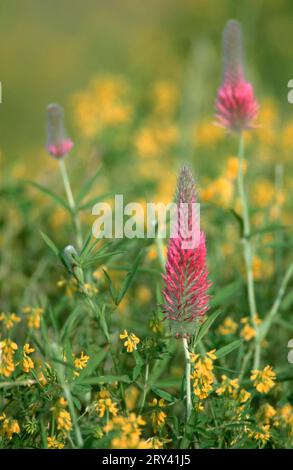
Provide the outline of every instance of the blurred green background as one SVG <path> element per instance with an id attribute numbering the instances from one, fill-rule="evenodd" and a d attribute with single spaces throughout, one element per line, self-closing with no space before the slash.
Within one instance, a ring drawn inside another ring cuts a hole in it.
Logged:
<path id="1" fill-rule="evenodd" d="M 150 0 L 143 2 L 132 0 L 25 0 L 0 0 L 0 78 L 3 89 L 3 102 L 0 107 L 0 146 L 8 164 L 32 152 L 32 158 L 39 158 L 38 150 L 44 147 L 44 111 L 48 102 L 57 101 L 67 107 L 70 94 L 86 87 L 92 76 L 101 73 L 118 73 L 126 76 L 142 88 L 153 79 L 172 79 L 184 87 L 185 79 L 190 71 L 204 83 L 205 107 L 212 115 L 214 95 L 220 80 L 220 37 L 225 22 L 233 16 L 243 23 L 249 79 L 254 82 L 258 96 L 264 97 L 274 95 L 285 112 L 290 114 L 293 110 L 287 102 L 287 82 L 292 77 L 293 50 L 290 39 L 293 25 L 293 3 L 287 0 L 249 0 L 238 2 L 230 0 Z M 201 54 L 196 49 L 202 44 Z M 208 54 L 208 66 L 204 61 Z M 70 112 L 68 118 L 70 128 Z"/>

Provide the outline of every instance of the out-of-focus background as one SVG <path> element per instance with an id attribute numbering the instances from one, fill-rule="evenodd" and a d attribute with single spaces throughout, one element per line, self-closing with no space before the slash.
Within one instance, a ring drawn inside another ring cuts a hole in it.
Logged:
<path id="1" fill-rule="evenodd" d="M 215 91 L 220 79 L 220 37 L 223 26 L 229 18 L 234 17 L 243 22 L 249 79 L 253 79 L 259 97 L 275 96 L 283 110 L 288 113 L 293 113 L 286 99 L 288 81 L 292 75 L 293 49 L 290 45 L 293 17 L 292 3 L 287 0 L 246 0 L 242 2 L 226 0 L 150 0 L 144 3 L 133 0 L 53 0 L 49 2 L 42 0 L 1 0 L 0 11 L 0 54 L 1 60 L 0 77 L 3 88 L 3 102 L 0 107 L 0 146 L 9 163 L 30 158 L 39 160 L 44 138 L 44 109 L 48 102 L 57 101 L 70 108 L 72 94 L 86 87 L 92 77 L 98 74 L 122 74 L 140 91 L 156 80 L 168 78 L 175 81 L 181 92 L 189 79 L 191 89 L 200 86 L 200 95 L 195 98 L 211 115 Z M 71 115 L 68 111 L 68 121 L 72 124 Z"/>
<path id="2" fill-rule="evenodd" d="M 220 283 L 244 276 L 242 258 L 239 254 L 239 229 L 230 209 L 239 213 L 240 207 L 235 184 L 237 173 L 237 139 L 228 137 L 225 132 L 214 124 L 214 101 L 221 78 L 221 34 L 228 19 L 235 18 L 241 22 L 243 29 L 246 77 L 253 85 L 260 108 L 256 128 L 246 134 L 247 179 L 253 230 L 263 231 L 255 240 L 254 274 L 262 289 L 263 309 L 268 308 L 273 294 L 268 281 L 279 284 L 291 246 L 288 240 L 292 218 L 290 191 L 292 184 L 293 126 L 293 106 L 287 102 L 288 82 L 292 77 L 293 49 L 289 44 L 292 33 L 293 9 L 291 2 L 283 0 L 248 0 L 241 2 L 230 0 L 153 0 L 144 3 L 131 0 L 75 0 L 27 1 L 3 0 L 1 4 L 0 27 L 0 79 L 2 83 L 3 101 L 0 107 L 0 135 L 2 192 L 4 196 L 2 249 L 6 254 L 6 267 L 1 274 L 6 308 L 17 306 L 27 279 L 36 268 L 34 259 L 43 256 L 45 247 L 38 234 L 40 229 L 49 234 L 61 247 L 72 241 L 72 229 L 67 212 L 24 182 L 29 179 L 43 185 L 60 195 L 64 195 L 57 162 L 45 152 L 45 111 L 48 103 L 57 102 L 64 106 L 68 133 L 74 142 L 74 148 L 66 160 L 74 193 L 78 193 L 84 181 L 101 168 L 100 174 L 88 197 L 110 199 L 110 192 L 123 193 L 128 201 L 170 202 L 175 191 L 177 171 L 182 161 L 188 161 L 194 172 L 203 208 L 201 222 L 206 231 L 212 276 Z M 84 234 L 91 230 L 94 218 L 91 214 L 92 206 L 88 201 L 81 214 Z M 286 227 L 282 233 L 268 229 L 272 225 Z M 13 275 L 14 285 L 6 285 L 6 278 Z"/>

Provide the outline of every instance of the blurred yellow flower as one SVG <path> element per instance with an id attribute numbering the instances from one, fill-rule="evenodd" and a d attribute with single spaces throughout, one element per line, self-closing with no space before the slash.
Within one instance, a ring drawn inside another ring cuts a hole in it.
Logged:
<path id="1" fill-rule="evenodd" d="M 44 313 L 44 309 L 40 307 L 33 307 L 27 306 L 22 308 L 22 312 L 26 315 L 27 315 L 27 322 L 28 328 L 32 328 L 39 329 L 40 327 L 41 317 Z"/>
<path id="2" fill-rule="evenodd" d="M 17 420 L 11 419 L 13 418 L 8 418 L 4 412 L 0 416 L 0 436 L 4 437 L 10 440 L 12 439 L 14 433 L 15 434 L 19 434 L 20 432 L 20 428 Z"/>
<path id="3" fill-rule="evenodd" d="M 3 311 L 0 315 L 0 322 L 3 322 L 4 325 L 7 330 L 9 330 L 13 328 L 14 324 L 19 323 L 21 320 L 21 318 L 14 313 L 4 313 Z"/>
<path id="4" fill-rule="evenodd" d="M 63 443 L 54 436 L 50 437 L 47 437 L 47 444 L 49 449 L 63 449 L 64 447 L 64 443 Z"/>
<path id="5" fill-rule="evenodd" d="M 237 331 L 238 327 L 238 324 L 230 317 L 226 317 L 224 321 L 218 328 L 218 330 L 219 334 L 224 335 L 233 334 Z"/>
<path id="6" fill-rule="evenodd" d="M 255 370 L 251 371 L 251 376 L 250 378 L 253 382 L 253 384 L 256 389 L 259 393 L 263 393 L 265 394 L 267 393 L 275 386 L 276 374 L 273 370 L 271 366 L 267 365 L 263 370 Z"/>

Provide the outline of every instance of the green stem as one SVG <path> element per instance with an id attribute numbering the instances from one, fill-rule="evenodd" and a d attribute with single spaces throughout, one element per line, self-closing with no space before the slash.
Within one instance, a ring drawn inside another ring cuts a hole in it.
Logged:
<path id="1" fill-rule="evenodd" d="M 140 411 L 141 413 L 143 409 L 145 404 L 146 398 L 148 391 L 149 372 L 149 363 L 146 364 L 145 374 L 143 390 L 142 400 L 141 401 L 140 407 Z"/>
<path id="2" fill-rule="evenodd" d="M 256 323 L 257 311 L 255 296 L 255 292 L 253 274 L 253 254 L 251 241 L 250 237 L 251 233 L 250 227 L 249 210 L 244 184 L 243 166 L 244 158 L 244 139 L 241 133 L 239 144 L 239 154 L 238 177 L 237 181 L 238 183 L 238 189 L 242 207 L 243 227 L 243 236 L 242 240 L 244 252 L 244 257 L 246 272 L 246 276 L 249 306 L 251 319 L 256 333 L 255 340 L 254 365 L 254 370 L 259 368 L 261 352 L 260 349 L 260 341 L 258 333 L 258 327 Z"/>
<path id="3" fill-rule="evenodd" d="M 186 363 L 186 370 L 185 374 L 186 386 L 186 402 L 187 420 L 188 422 L 191 415 L 192 408 L 191 391 L 191 370 L 190 359 L 190 355 L 188 347 L 188 343 L 186 338 L 183 338 L 183 344 Z"/>
<path id="4" fill-rule="evenodd" d="M 76 206 L 71 187 L 70 182 L 66 168 L 64 158 L 59 159 L 59 165 L 62 178 L 64 186 L 72 216 L 73 223 L 75 227 L 76 232 L 76 236 L 77 246 L 80 251 L 83 244 L 82 238 L 82 234 L 80 220 Z"/>
<path id="5" fill-rule="evenodd" d="M 261 341 L 265 338 L 278 312 L 283 298 L 288 284 L 290 280 L 293 275 L 293 263 L 291 263 L 288 268 L 281 283 L 277 296 L 272 307 L 267 315 L 264 320 L 260 328 L 260 332 L 259 336 Z"/>

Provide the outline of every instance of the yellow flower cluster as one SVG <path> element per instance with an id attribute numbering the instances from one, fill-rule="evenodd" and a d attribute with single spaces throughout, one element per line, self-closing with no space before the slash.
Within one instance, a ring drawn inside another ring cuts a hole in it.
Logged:
<path id="1" fill-rule="evenodd" d="M 18 348 L 17 344 L 11 340 L 9 339 L 5 339 L 0 342 L 0 375 L 2 375 L 6 377 L 8 377 L 15 371 L 14 356 L 15 352 Z"/>
<path id="2" fill-rule="evenodd" d="M 120 334 L 120 339 L 124 340 L 125 339 L 124 345 L 126 348 L 128 353 L 130 353 L 137 349 L 137 345 L 139 344 L 140 340 L 137 336 L 133 333 L 128 334 L 127 330 L 124 330 L 124 332 Z"/>
<path id="3" fill-rule="evenodd" d="M 44 311 L 44 309 L 40 307 L 35 307 L 25 306 L 27 307 L 23 307 L 22 311 L 26 316 L 27 314 L 27 322 L 28 328 L 30 328 L 39 329 L 40 327 L 41 316 L 43 315 Z"/>
<path id="4" fill-rule="evenodd" d="M 152 447 L 152 443 L 140 438 L 142 431 L 141 427 L 145 425 L 146 423 L 141 416 L 136 416 L 135 413 L 131 413 L 127 416 L 115 416 L 105 425 L 103 429 L 105 433 L 114 432 L 118 435 L 114 437 L 111 442 L 111 447 L 115 449 L 148 449 Z"/>
<path id="5" fill-rule="evenodd" d="M 3 322 L 3 324 L 8 331 L 14 327 L 14 324 L 19 323 L 21 320 L 19 316 L 18 316 L 14 313 L 6 313 L 2 312 L 0 315 L 0 322 Z"/>
<path id="6" fill-rule="evenodd" d="M 206 399 L 212 390 L 214 382 L 213 367 L 213 362 L 216 358 L 215 351 L 215 349 L 208 352 L 205 356 L 201 356 L 198 354 L 191 354 L 191 361 L 193 364 L 193 371 L 191 375 L 193 382 L 193 391 L 195 396 L 201 400 Z"/>
<path id="7" fill-rule="evenodd" d="M 226 335 L 233 334 L 237 331 L 238 325 L 231 317 L 226 317 L 224 321 L 218 328 L 218 332 L 219 334 L 224 336 Z"/>
<path id="8" fill-rule="evenodd" d="M 251 341 L 256 335 L 255 327 L 251 324 L 253 323 L 250 317 L 244 317 L 240 320 L 243 326 L 240 332 L 240 336 L 247 342 Z M 254 321 L 255 325 L 259 325 L 261 324 L 261 320 L 257 315 Z"/>
<path id="9" fill-rule="evenodd" d="M 110 76 L 94 78 L 87 89 L 81 92 L 75 94 L 72 98 L 74 119 L 77 127 L 82 136 L 86 138 L 91 138 L 97 136 L 105 129 L 109 127 L 114 127 L 129 122 L 132 114 L 132 107 L 128 101 L 128 87 L 124 80 L 118 77 Z"/>
<path id="10" fill-rule="evenodd" d="M 104 417 L 106 412 L 110 413 L 113 416 L 117 416 L 118 412 L 117 406 L 116 403 L 114 403 L 110 397 L 110 394 L 108 390 L 101 390 L 98 395 L 99 398 L 97 404 L 95 408 L 100 418 Z"/>
<path id="11" fill-rule="evenodd" d="M 251 371 L 251 376 L 250 378 L 253 382 L 253 384 L 256 389 L 259 393 L 263 393 L 265 394 L 267 393 L 274 387 L 276 378 L 276 374 L 273 370 L 271 366 L 267 365 L 263 370 L 255 370 Z"/>
<path id="12" fill-rule="evenodd" d="M 53 408 L 54 413 L 55 412 L 57 424 L 57 428 L 59 431 L 66 432 L 70 432 L 70 431 L 72 427 L 71 417 L 68 411 L 65 409 L 67 405 L 67 401 L 62 397 L 61 397 L 58 402 L 56 407 Z"/>
<path id="13" fill-rule="evenodd" d="M 269 424 L 272 419 L 276 416 L 277 412 L 274 407 L 269 404 L 270 403 L 264 403 L 258 410 L 256 416 L 258 422 L 261 423 L 265 424 Z"/>
<path id="14" fill-rule="evenodd" d="M 7 439 L 11 440 L 13 436 L 13 434 L 17 434 L 20 432 L 20 428 L 18 423 L 17 420 L 11 419 L 13 418 L 8 418 L 5 413 L 2 413 L 2 415 L 0 415 L 0 434 L 2 437 L 6 437 Z"/>
<path id="15" fill-rule="evenodd" d="M 179 92 L 177 86 L 173 82 L 166 80 L 161 80 L 156 82 L 155 82 L 152 88 L 153 112 L 155 115 L 159 115 L 160 118 L 169 118 L 175 114 L 178 105 L 179 99 Z"/>
<path id="16" fill-rule="evenodd" d="M 147 162 L 143 163 L 149 165 L 152 158 L 156 158 L 170 150 L 170 148 L 176 144 L 178 137 L 178 129 L 174 124 L 168 123 L 167 124 L 153 125 L 146 127 L 141 128 L 137 133 L 134 142 L 136 151 L 139 157 L 143 159 L 147 159 Z M 147 168 L 144 168 L 144 171 L 147 171 Z"/>
<path id="17" fill-rule="evenodd" d="M 77 369 L 79 369 L 73 372 L 77 376 L 79 376 L 79 372 L 77 371 L 86 368 L 87 364 L 90 359 L 91 358 L 87 355 L 85 355 L 83 351 L 82 351 L 79 357 L 76 357 L 74 360 L 74 367 Z"/>
<path id="18" fill-rule="evenodd" d="M 65 294 L 68 298 L 72 298 L 77 291 L 78 289 L 77 281 L 75 278 L 71 277 L 69 280 L 65 279 L 62 276 L 57 283 L 57 287 L 59 288 L 63 288 L 65 290 Z"/>
<path id="19" fill-rule="evenodd" d="M 217 387 L 216 392 L 217 396 L 225 395 L 229 395 L 240 403 L 243 404 L 247 402 L 251 396 L 249 392 L 244 389 L 238 389 L 240 388 L 239 384 L 239 380 L 238 378 L 234 379 L 229 379 L 226 375 L 222 375 L 221 378 L 221 384 Z M 239 413 L 240 411 L 241 413 L 242 409 L 240 406 Z"/>
<path id="20" fill-rule="evenodd" d="M 269 440 L 271 436 L 270 431 L 270 425 L 268 424 L 261 426 L 260 427 L 258 431 L 254 431 L 248 430 L 248 436 L 252 439 L 253 439 L 263 445 Z"/>
<path id="21" fill-rule="evenodd" d="M 64 443 L 63 443 L 54 436 L 50 437 L 47 437 L 47 444 L 49 449 L 63 449 L 64 447 Z"/>
<path id="22" fill-rule="evenodd" d="M 210 148 L 218 144 L 224 139 L 225 135 L 225 131 L 221 127 L 216 125 L 212 123 L 210 119 L 206 121 L 205 120 L 196 125 L 192 133 L 192 140 L 195 145 L 202 147 L 206 147 Z"/>
<path id="23" fill-rule="evenodd" d="M 29 355 L 33 352 L 35 351 L 33 347 L 32 349 L 28 343 L 26 343 L 23 348 L 22 359 L 22 368 L 25 373 L 29 373 L 31 369 L 34 369 L 34 363 L 30 356 Z"/>
<path id="24" fill-rule="evenodd" d="M 166 419 L 167 417 L 166 413 L 161 409 L 166 407 L 164 400 L 165 399 L 160 399 L 154 398 L 149 404 L 149 406 L 155 408 L 152 412 L 151 415 L 151 420 L 153 428 L 155 433 L 159 430 L 158 429 L 163 427 Z"/>

